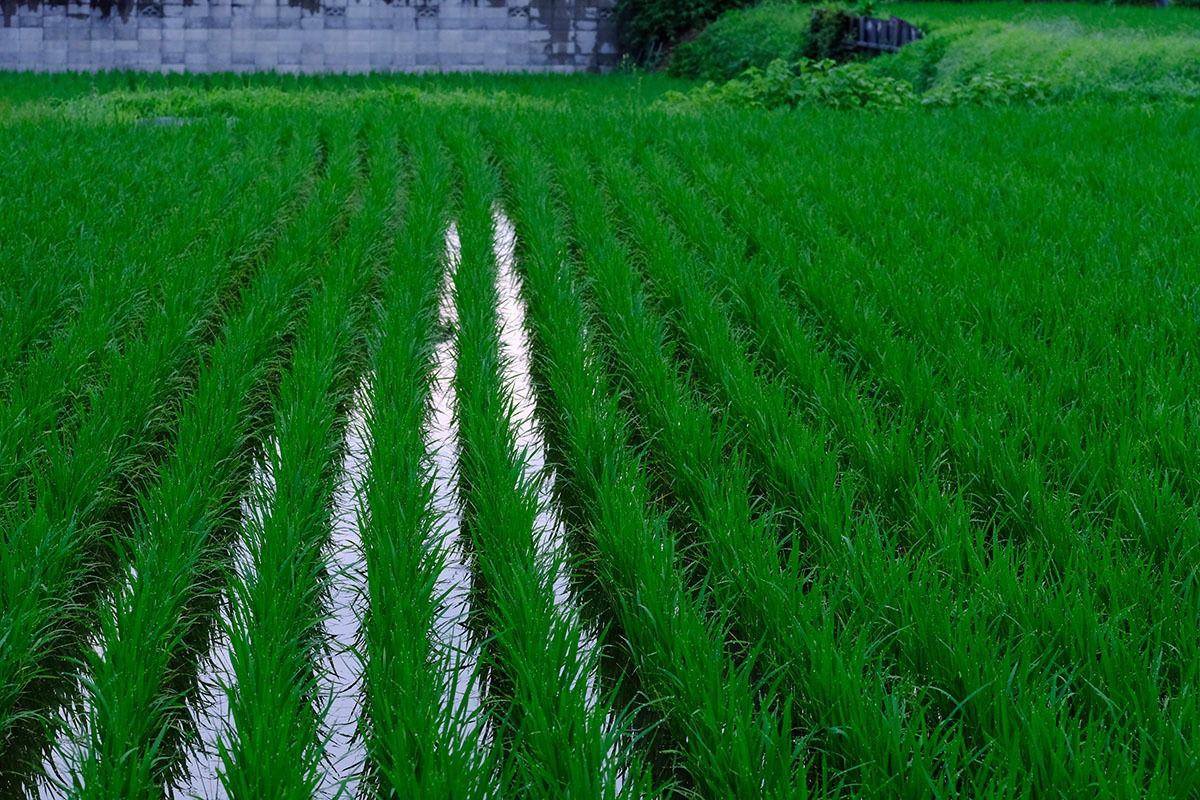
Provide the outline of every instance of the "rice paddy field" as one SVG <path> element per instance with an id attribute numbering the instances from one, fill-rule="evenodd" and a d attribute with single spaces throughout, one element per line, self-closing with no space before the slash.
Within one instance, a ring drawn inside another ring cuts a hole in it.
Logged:
<path id="1" fill-rule="evenodd" d="M 658 77 L 250 80 L 3 77 L 0 86 L 0 797 L 87 798 L 1144 798 L 1200 797 L 1200 408 L 1200 188 L 1195 167 L 1200 109 L 1184 104 L 915 109 L 890 113 L 675 110 L 646 102 L 668 84 Z"/>

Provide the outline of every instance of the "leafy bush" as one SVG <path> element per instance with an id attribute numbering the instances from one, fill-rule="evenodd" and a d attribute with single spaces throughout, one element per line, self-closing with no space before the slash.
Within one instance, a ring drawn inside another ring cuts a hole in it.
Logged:
<path id="1" fill-rule="evenodd" d="M 680 44 L 671 54 L 668 71 L 672 76 L 713 80 L 728 80 L 738 76 L 751 67 L 764 69 L 776 58 L 791 63 L 803 57 L 815 60 L 830 59 L 841 62 L 854 57 L 853 20 L 856 15 L 869 14 L 873 11 L 872 0 L 861 0 L 853 5 L 842 2 L 828 2 L 812 5 L 796 3 L 769 2 L 751 8 L 728 11 L 705 29 L 696 40 Z"/>
<path id="2" fill-rule="evenodd" d="M 855 53 L 855 39 L 854 20 L 857 15 L 870 16 L 874 8 L 865 8 L 866 3 L 860 3 L 853 8 L 845 3 L 824 3 L 812 8 L 810 15 L 810 45 L 805 55 L 814 59 L 832 59 L 839 62 L 849 60 Z"/>
<path id="3" fill-rule="evenodd" d="M 724 12 L 754 4 L 754 0 L 618 0 L 618 14 L 621 21 L 625 48 L 639 61 L 650 59 L 656 47 L 675 40 L 687 31 L 697 29 L 716 19 Z"/>
<path id="4" fill-rule="evenodd" d="M 946 85 L 929 92 L 921 99 L 924 105 L 944 106 L 985 105 L 991 106 L 1023 103 L 1042 103 L 1051 100 L 1059 92 L 1052 82 L 1039 76 L 1027 76 L 993 73 L 972 76 L 965 84 Z"/>
<path id="5" fill-rule="evenodd" d="M 810 32 L 809 9 L 775 3 L 768 3 L 751 8 L 727 12 L 705 29 L 698 39 L 678 45 L 671 55 L 667 71 L 673 76 L 719 81 L 735 78 L 751 67 L 766 68 L 775 58 L 791 62 L 809 54 L 811 36 Z"/>
<path id="6" fill-rule="evenodd" d="M 830 58 L 819 61 L 803 58 L 790 65 L 780 58 L 772 61 L 766 69 L 750 68 L 739 78 L 720 85 L 710 82 L 688 94 L 672 92 L 664 98 L 666 102 L 711 105 L 729 104 L 767 108 L 793 108 L 810 105 L 837 108 L 896 108 L 912 104 L 918 98 L 909 82 L 877 74 L 868 64 L 857 63 L 838 66 Z"/>

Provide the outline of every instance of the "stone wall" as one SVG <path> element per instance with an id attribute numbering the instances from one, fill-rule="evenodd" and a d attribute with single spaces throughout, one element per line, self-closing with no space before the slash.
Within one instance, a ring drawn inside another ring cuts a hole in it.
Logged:
<path id="1" fill-rule="evenodd" d="M 52 0 L 0 0 L 0 70 L 85 71 L 116 69 L 199 72 L 272 70 L 297 73 L 442 70 L 541 71 L 605 70 L 616 62 L 615 0 L 125 0 Z"/>

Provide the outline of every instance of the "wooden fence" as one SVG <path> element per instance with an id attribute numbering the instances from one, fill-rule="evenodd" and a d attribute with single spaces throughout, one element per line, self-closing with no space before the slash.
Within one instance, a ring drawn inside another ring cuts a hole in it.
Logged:
<path id="1" fill-rule="evenodd" d="M 895 52 L 905 45 L 922 38 L 923 34 L 919 28 L 892 15 L 888 20 L 870 17 L 856 17 L 857 37 L 855 44 L 857 48 L 891 52 Z"/>

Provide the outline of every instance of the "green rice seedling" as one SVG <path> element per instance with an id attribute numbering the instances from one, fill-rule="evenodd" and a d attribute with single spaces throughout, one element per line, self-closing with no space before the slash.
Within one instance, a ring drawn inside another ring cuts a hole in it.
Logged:
<path id="1" fill-rule="evenodd" d="M 217 172 L 217 182 L 188 196 L 183 180 L 167 181 L 160 176 L 157 185 L 168 187 L 157 201 L 174 212 L 161 221 L 153 211 L 142 217 L 130 215 L 122 224 L 85 239 L 79 256 L 92 262 L 93 275 L 86 281 L 92 288 L 84 293 L 83 304 L 74 322 L 14 378 L 14 388 L 0 412 L 0 485 L 6 490 L 1 502 L 10 502 L 18 478 L 45 456 L 45 442 L 58 430 L 73 427 L 89 393 L 104 385 L 112 363 L 129 341 L 140 336 L 146 315 L 156 304 L 164 301 L 157 288 L 170 261 L 196 246 L 197 230 L 208 236 L 216 232 L 197 223 L 197 218 L 206 222 L 221 212 L 231 182 L 253 174 L 214 169 L 217 164 L 228 158 L 226 134 L 209 138 L 210 150 L 192 149 L 198 168 Z M 176 156 L 182 160 L 182 146 Z"/>
<path id="2" fill-rule="evenodd" d="M 560 553 L 542 551 L 537 530 L 539 490 L 527 467 L 531 452 L 517 446 L 511 386 L 505 385 L 500 336 L 494 218 L 497 178 L 486 159 L 486 150 L 467 137 L 468 131 L 455 131 L 450 138 L 462 175 L 461 214 L 458 227 L 461 243 L 461 261 L 454 275 L 454 298 L 458 321 L 455 387 L 461 442 L 460 479 L 463 487 L 464 517 L 480 599 L 475 611 L 485 632 L 482 648 L 488 689 L 488 712 L 494 731 L 501 793 L 533 797 L 616 797 L 618 786 L 617 764 L 607 757 L 612 736 L 604 730 L 609 709 L 587 698 L 596 655 L 584 652 L 578 612 L 555 603 L 554 574 L 562 568 Z"/>
<path id="3" fill-rule="evenodd" d="M 815 615 L 804 614 L 805 597 L 814 592 L 840 603 L 837 584 L 814 571 L 823 554 L 844 549 L 843 542 L 872 536 L 879 523 L 858 518 L 853 476 L 840 473 L 824 446 L 829 431 L 806 431 L 788 421 L 789 411 L 781 396 L 756 381 L 729 340 L 720 341 L 718 319 L 706 319 L 707 329 L 694 324 L 712 302 L 694 291 L 703 283 L 687 271 L 657 222 L 630 189 L 629 172 L 611 159 L 605 169 L 619 206 L 630 214 L 627 223 L 647 248 L 647 268 L 684 297 L 679 308 L 681 325 L 711 349 L 707 357 L 721 373 L 729 415 L 696 399 L 678 379 L 665 346 L 632 354 L 631 340 L 664 341 L 662 326 L 645 302 L 611 321 L 614 352 L 665 487 L 683 504 L 695 545 L 696 571 L 713 584 L 715 601 L 730 611 L 740 641 L 761 642 L 759 669 L 780 676 L 775 688 L 790 693 L 797 721 L 808 734 L 817 769 L 832 769 L 851 782 L 877 783 L 888 778 L 873 772 L 872 758 L 889 764 L 904 747 L 903 735 L 925 738 L 919 715 L 914 721 L 886 717 L 882 685 L 888 666 L 870 657 L 879 643 L 864 638 L 839 649 L 834 629 Z M 794 503 L 800 529 L 787 532 L 779 517 L 759 508 L 751 487 L 756 478 L 774 502 Z M 937 770 L 939 741 L 929 750 L 908 753 L 914 765 L 905 778 L 909 786 L 925 786 Z M 623 297 L 637 280 L 628 265 L 617 296 Z M 748 470 L 743 453 L 747 448 L 762 467 Z M 607 301 L 606 311 L 628 300 Z M 615 277 L 606 277 L 595 285 L 616 283 Z"/>
<path id="4" fill-rule="evenodd" d="M 1102 545 L 1092 552 L 1088 553 L 1086 557 L 1080 559 L 1079 566 L 1084 567 L 1086 571 L 1090 571 L 1088 564 L 1088 560 L 1093 560 L 1099 563 L 1111 562 L 1111 551 L 1106 555 L 1105 551 L 1108 546 Z M 1145 574 L 1138 570 L 1130 571 L 1137 576 L 1136 585 L 1143 587 L 1143 592 L 1134 591 L 1133 596 L 1140 594 L 1144 596 L 1148 593 L 1153 597 L 1154 591 L 1147 583 L 1145 579 Z M 1046 623 L 1054 617 L 1048 615 L 1048 618 L 1044 618 L 1037 626 L 1043 628 L 1045 636 L 1049 636 L 1053 630 L 1056 637 L 1059 629 L 1051 622 L 1048 626 Z M 1011 602 L 1021 603 L 1023 594 L 1022 590 L 1016 588 L 1016 584 L 1011 584 L 1014 590 L 1010 595 L 1006 589 L 1006 595 L 1011 598 Z M 1059 595 L 1056 603 L 1061 603 L 1064 598 L 1069 598 L 1077 590 L 1068 586 L 1062 588 L 1063 593 Z M 1021 565 L 1018 569 L 1039 570 L 1045 567 L 1041 566 L 1035 566 L 1036 562 Z M 952 546 L 958 537 L 947 537 L 942 541 L 945 541 L 947 546 Z M 996 580 L 997 574 L 991 574 L 982 576 L 987 581 Z M 1013 675 L 1016 671 L 1015 665 L 1013 672 L 1008 674 L 1009 685 L 1012 685 Z M 906 597 L 915 594 L 919 594 L 919 592 L 906 592 L 899 593 Z M 1083 659 L 1083 665 L 1087 665 L 1086 655 L 1081 653 L 1079 658 Z M 970 580 L 975 581 L 980 580 L 981 576 L 977 575 L 969 577 Z M 755 209 L 750 213 L 755 214 L 761 214 L 763 209 Z M 1067 573 L 1072 575 L 1077 574 L 1075 570 L 1068 568 Z M 942 635 L 941 639 L 946 642 L 952 638 Z M 930 500 L 936 501 L 936 496 L 926 498 L 926 502 Z M 1015 578 L 1017 572 L 1008 573 Z M 1122 656 L 1117 655 L 1115 660 L 1121 660 Z M 998 715 L 1002 718 L 1005 714 L 1001 713 Z M 1126 658 L 1130 651 L 1126 651 Z M 1030 617 L 1035 617 L 1038 615 L 1034 614 Z M 1076 585 L 1073 581 L 1071 585 Z M 1134 714 L 1135 717 L 1140 715 Z"/>
<path id="5" fill-rule="evenodd" d="M 1048 467 L 1047 478 L 1075 496 L 1086 514 L 1142 531 L 1148 547 L 1169 559 L 1184 540 L 1167 532 L 1188 528 L 1197 489 L 1184 465 L 1200 434 L 1187 413 L 1189 403 L 1181 379 L 1188 369 L 1178 325 L 1191 314 L 1186 297 L 1196 285 L 1179 267 L 1187 261 L 1176 243 L 1144 235 L 1147 219 L 1168 220 L 1178 214 L 1173 197 L 1183 188 L 1158 171 L 1108 167 L 1101 152 L 1089 162 L 1107 165 L 1098 169 L 1072 164 L 1078 153 L 1048 177 L 1043 162 L 1013 164 L 1003 201 L 987 200 L 979 188 L 963 191 L 954 213 L 965 222 L 959 236 L 939 238 L 917 219 L 901 218 L 891 226 L 897 236 L 936 242 L 918 259 L 897 254 L 893 276 L 881 281 L 878 269 L 866 272 L 863 281 L 911 338 L 933 354 L 974 406 L 990 410 L 1011 426 L 1027 432 Z M 955 182 L 974 187 L 990 167 L 968 157 L 941 176 L 918 171 L 901 199 L 872 198 L 865 224 L 895 211 L 898 203 L 931 195 L 931 183 L 953 168 Z M 1104 211 L 1112 195 L 1135 198 L 1119 220 L 1107 221 Z M 915 297 L 904 285 L 934 283 L 945 289 Z M 964 263 L 977 264 L 977 270 L 947 268 Z M 1156 277 L 1152 284 L 1145 279 L 1151 263 Z M 1064 369 L 1062 365 L 1078 362 L 1087 369 Z"/>
<path id="6" fill-rule="evenodd" d="M 75 138 L 63 135 L 64 125 L 16 125 L 6 133 L 6 144 L 13 150 L 0 156 L 0 170 L 5 176 L 6 190 L 0 202 L 0 264 L 4 264 L 0 300 L 0 398 L 8 396 L 14 380 L 28 360 L 72 320 L 95 280 L 104 278 L 104 263 L 157 227 L 186 193 L 186 184 L 168 179 L 184 167 L 184 159 L 202 159 L 209 167 L 227 154 L 228 143 L 210 138 L 209 144 L 220 144 L 226 153 L 160 147 L 160 159 L 131 158 L 113 154 L 110 140 L 103 137 Z"/>
<path id="7" fill-rule="evenodd" d="M 656 513 L 639 454 L 627 448 L 627 422 L 617 396 L 600 369 L 575 277 L 567 263 L 561 220 L 546 199 L 550 194 L 545 161 L 513 148 L 511 175 L 518 228 L 526 238 L 524 268 L 530 300 L 530 318 L 547 350 L 540 358 L 562 420 L 567 462 L 560 474 L 583 504 L 582 512 L 595 548 L 595 571 L 616 615 L 616 622 L 644 692 L 661 711 L 686 779 L 706 795 L 804 796 L 805 782 L 787 704 L 752 679 L 753 657 L 735 665 L 725 651 L 728 616 L 710 605 L 708 591 L 693 594 L 664 511 Z M 596 281 L 623 296 L 614 259 L 619 258 L 606 222 L 583 214 L 593 224 L 578 226 L 580 248 Z M 571 157 L 561 148 L 554 154 L 557 168 Z M 550 138 L 548 130 L 537 130 L 538 141 Z"/>
<path id="8" fill-rule="evenodd" d="M 833 627 L 795 613 L 813 592 L 832 604 L 842 604 L 851 590 L 858 599 L 877 594 L 882 604 L 897 582 L 906 582 L 909 566 L 879 548 L 879 521 L 858 518 L 853 475 L 835 470 L 823 444 L 834 432 L 828 428 L 805 441 L 801 427 L 787 421 L 792 412 L 781 387 L 756 379 L 753 367 L 703 286 L 704 279 L 659 220 L 658 210 L 634 192 L 636 177 L 611 161 L 604 170 L 643 252 L 647 277 L 672 312 L 703 377 L 742 434 L 764 480 L 761 490 L 782 510 L 795 515 L 806 537 L 789 545 L 766 528 L 755 537 L 737 531 L 753 530 L 745 493 L 746 477 L 718 456 L 703 457 L 692 443 L 679 441 L 673 432 L 704 425 L 718 413 L 683 399 L 666 376 L 655 381 L 640 363 L 629 382 L 644 393 L 657 383 L 661 392 L 639 403 L 668 474 L 674 464 L 672 490 L 692 503 L 698 529 L 730 530 L 732 558 L 719 546 L 708 551 L 711 569 L 732 570 L 750 583 L 739 603 L 745 628 L 765 637 L 764 654 L 792 679 L 785 684 L 805 699 L 797 708 L 816 710 L 809 723 L 819 732 L 842 730 L 847 734 L 813 742 L 824 754 L 854 768 L 853 779 L 867 786 L 884 784 L 892 773 L 875 774 L 873 763 L 890 766 L 907 759 L 911 767 L 890 782 L 913 791 L 954 774 L 945 764 L 966 757 L 962 742 L 930 735 L 922 717 L 933 704 L 925 691 L 902 678 L 884 694 L 882 677 L 893 673 L 897 665 L 888 645 L 896 631 L 886 627 L 869 637 L 856 637 L 853 617 Z M 944 508 L 939 524 L 959 532 L 969 521 L 962 506 Z M 782 545 L 801 552 L 789 570 L 777 575 L 775 548 Z M 886 713 L 888 696 L 910 692 L 914 695 L 906 713 Z M 870 561 L 844 564 L 845 542 L 855 542 Z M 896 529 L 887 535 L 886 548 L 911 547 L 911 537 Z M 837 570 L 835 582 L 797 568 L 796 564 Z M 841 660 L 820 669 L 825 654 L 838 652 Z M 858 623 L 870 632 L 880 620 L 865 616 Z M 655 185 L 656 195 L 671 196 L 670 186 Z M 705 442 L 715 437 L 707 432 L 694 438 Z M 859 675 L 879 676 L 864 685 Z M 714 495 L 711 486 L 723 487 L 723 494 Z M 730 263 L 730 269 L 745 269 L 744 264 Z M 753 543 L 740 554 L 739 543 Z M 687 213 L 698 215 L 694 202 Z M 695 422 L 681 421 L 689 412 Z M 807 631 L 800 639 L 790 632 Z"/>
<path id="9" fill-rule="evenodd" d="M 957 444 L 955 449 L 966 461 L 963 485 L 976 484 L 984 502 L 1006 509 L 1018 506 L 1010 511 L 1010 524 L 1032 535 L 1044 535 L 1045 530 L 1062 529 L 1062 519 L 1071 513 L 1070 504 L 1049 494 L 1047 484 L 1054 472 L 1056 458 L 1048 452 L 1042 464 L 1031 462 L 1022 451 L 1027 447 L 1022 440 L 1005 442 L 1000 426 L 1012 424 L 1007 419 L 1011 412 L 993 411 L 984 416 L 978 409 L 995 409 L 994 399 L 973 394 L 967 417 L 943 423 Z M 929 396 L 936 391 L 930 380 L 913 374 L 915 370 L 926 369 L 921 363 L 922 358 L 910 349 L 908 354 L 899 351 L 896 340 L 872 335 L 861 329 L 849 338 L 863 346 L 866 353 L 878 353 L 877 363 L 882 374 L 890 376 L 907 369 L 911 377 L 905 384 L 894 378 L 889 381 L 898 395 L 948 420 L 955 412 L 948 410 L 946 399 Z M 1147 527 L 1144 519 L 1135 527 L 1148 531 L 1167 531 L 1192 525 L 1187 509 L 1161 495 L 1154 501 L 1144 500 L 1139 504 L 1164 515 Z M 997 467 L 989 465 L 981 449 L 987 442 L 991 450 L 1010 451 L 998 465 L 1012 464 L 997 475 Z M 1105 503 L 1102 492 L 1104 485 L 1092 486 L 1092 503 L 1081 497 L 1090 516 L 1095 517 L 1097 507 Z M 992 363 L 965 356 L 955 360 L 959 364 Z M 971 432 L 969 426 L 990 425 L 992 431 L 985 433 Z M 1063 480 L 1069 488 L 1078 477 L 1077 471 Z M 1039 441 L 1054 440 L 1048 431 L 1037 436 Z M 997 386 L 1015 385 L 1012 380 L 1001 377 Z M 1163 543 L 1154 548 L 1161 551 L 1171 544 Z M 879 345 L 863 345 L 871 341 L 881 341 Z M 749 211 L 750 218 L 755 219 L 755 212 Z M 1033 507 L 1027 512 L 1020 506 Z M 966 391 L 960 386 L 956 393 Z M 978 464 L 985 469 L 969 466 Z M 813 291 L 824 291 L 820 286 Z"/>
<path id="10" fill-rule="evenodd" d="M 408 207 L 375 312 L 377 331 L 370 350 L 366 422 L 369 458 L 360 492 L 359 522 L 367 568 L 361 658 L 364 679 L 362 729 L 367 757 L 366 786 L 377 796 L 402 798 L 483 797 L 491 792 L 494 765 L 470 711 L 451 700 L 473 676 L 462 673 L 460 655 L 440 648 L 436 635 L 440 602 L 436 585 L 445 557 L 422 430 L 430 402 L 431 358 L 443 271 L 442 248 L 452 185 L 447 158 L 434 136 L 429 111 L 406 123 L 410 170 Z"/>
<path id="11" fill-rule="evenodd" d="M 315 197 L 281 241 L 248 290 L 238 314 L 227 323 L 179 419 L 174 451 L 159 470 L 158 479 L 143 492 L 125 560 L 124 581 L 100 617 L 96 651 L 87 656 L 86 738 L 72 765 L 70 794 L 79 797 L 140 797 L 156 794 L 164 783 L 171 783 L 188 717 L 186 706 L 196 658 L 204 647 L 190 636 L 203 621 L 188 611 L 212 589 L 202 581 L 219 563 L 222 531 L 233 522 L 232 507 L 248 466 L 247 444 L 261 423 L 262 395 L 313 289 L 315 262 L 331 245 L 355 182 L 355 149 L 345 145 L 331 151 L 328 174 L 317 187 Z"/>
<path id="12" fill-rule="evenodd" d="M 168 438 L 175 410 L 209 343 L 209 334 L 226 312 L 221 299 L 253 269 L 267 238 L 285 221 L 278 216 L 295 200 L 312 162 L 312 149 L 302 147 L 287 156 L 282 170 L 259 171 L 275 153 L 276 132 L 269 127 L 248 144 L 250 155 L 239 183 L 229 187 L 233 221 L 176 264 L 164 289 L 168 302 L 146 319 L 144 335 L 130 345 L 113 365 L 109 384 L 91 396 L 76 430 L 63 432 L 47 442 L 45 468 L 25 484 L 18 504 L 6 514 L 2 622 L 8 645 L 0 654 L 0 751 L 5 765 L 0 774 L 6 780 L 29 780 L 40 750 L 50 741 L 52 710 L 64 691 L 71 692 L 69 660 L 77 657 L 96 602 L 109 547 L 118 542 L 123 518 L 143 478 L 151 471 L 161 441 Z"/>
<path id="13" fill-rule="evenodd" d="M 352 397 L 360 341 L 377 273 L 394 222 L 398 155 L 395 147 L 383 149 L 370 165 L 371 181 L 358 212 L 335 249 L 313 255 L 319 260 L 320 284 L 292 350 L 290 364 L 273 399 L 274 439 L 268 444 L 265 461 L 269 482 L 259 490 L 242 528 L 241 543 L 248 555 L 232 586 L 230 616 L 231 684 L 224 688 L 230 699 L 231 727 L 219 745 L 223 763 L 222 782 L 231 798 L 309 798 L 322 784 L 322 710 L 314 703 L 320 693 L 317 676 L 330 573 L 327 552 L 330 544 L 332 501 L 340 477 L 336 466 L 346 425 L 344 411 Z M 333 141 L 334 151 L 348 147 L 344 140 Z M 352 131 L 337 131 L 348 139 Z"/>
<path id="14" fill-rule="evenodd" d="M 1130 328 L 1107 331 L 1088 346 L 1072 331 L 1079 329 L 1102 331 L 1104 326 L 1078 325 L 1076 321 L 1094 314 L 1084 307 L 1066 317 L 1061 310 L 1076 297 L 1085 299 L 1112 294 L 1110 310 L 1095 318 L 1118 319 L 1145 317 L 1141 330 L 1154 330 L 1153 314 L 1144 317 L 1146 292 L 1115 278 L 1103 277 L 1111 260 L 1104 250 L 1096 254 L 1097 269 L 1081 273 L 1022 266 L 1019 253 L 1032 247 L 1008 230 L 1024 230 L 1034 223 L 1021 223 L 1007 228 L 986 222 L 996 214 L 980 205 L 971 209 L 972 198 L 981 192 L 967 192 L 956 200 L 957 207 L 968 206 L 962 216 L 967 231 L 981 227 L 990 230 L 984 241 L 975 235 L 955 238 L 942 236 L 940 230 L 914 224 L 912 215 L 897 216 L 893 201 L 871 198 L 856 215 L 863 222 L 878 219 L 868 230 L 881 230 L 882 220 L 873 209 L 882 205 L 892 221 L 884 229 L 924 228 L 906 240 L 935 242 L 934 248 L 915 253 L 903 248 L 888 260 L 897 267 L 888 273 L 866 266 L 852 267 L 858 283 L 885 297 L 869 329 L 858 323 L 856 330 L 845 333 L 847 341 L 864 343 L 881 338 L 880 327 L 892 316 L 915 341 L 911 344 L 886 336 L 881 345 L 866 345 L 863 350 L 885 376 L 927 352 L 953 387 L 944 391 L 969 398 L 971 415 L 964 420 L 963 447 L 976 449 L 985 446 L 994 451 L 1006 451 L 1003 462 L 988 469 L 1000 472 L 995 477 L 985 474 L 985 480 L 1001 482 L 1007 489 L 999 488 L 988 502 L 1028 519 L 1031 514 L 1040 514 L 1039 526 L 1049 525 L 1037 502 L 1021 503 L 1029 485 L 1057 484 L 1062 492 L 1078 496 L 1084 512 L 1103 521 L 1111 517 L 1124 526 L 1140 529 L 1148 547 L 1165 558 L 1184 541 L 1171 532 L 1193 526 L 1187 496 L 1179 496 L 1181 458 L 1173 453 L 1193 436 L 1174 414 L 1158 415 L 1150 431 L 1128 421 L 1129 411 L 1094 416 L 1095 422 L 1086 424 L 1088 410 L 1109 407 L 1108 397 L 1127 410 L 1131 394 L 1136 397 L 1178 386 L 1175 366 L 1151 390 L 1146 382 L 1108 393 L 1101 388 L 1110 382 L 1119 387 L 1127 375 L 1141 373 L 1121 366 L 1108 382 L 1091 377 L 1085 385 L 1079 376 L 1109 369 L 1114 343 L 1130 339 Z M 851 260 L 860 265 L 873 246 L 859 236 L 824 233 L 828 225 L 815 228 L 814 239 L 826 242 L 831 266 Z M 954 263 L 986 263 L 986 251 L 1000 243 L 1011 263 L 1002 270 L 993 268 L 944 270 L 932 276 L 925 265 L 945 263 L 929 254 L 955 249 Z M 1153 364 L 1180 363 L 1171 355 L 1180 349 L 1173 335 L 1158 336 L 1154 346 L 1134 332 L 1138 359 Z M 1046 197 L 1031 201 L 1019 200 L 1020 215 L 1050 217 L 1042 208 L 1071 209 L 1074 204 Z M 1097 364 L 1087 372 L 1053 367 L 1083 357 Z M 1185 311 L 1186 304 L 1168 295 L 1161 298 L 1173 316 Z M 1080 242 L 1092 241 L 1084 223 L 1064 222 L 1061 228 L 1079 231 Z M 795 192 L 794 181 L 773 182 L 773 196 Z M 1028 197 L 1028 180 L 1013 180 L 1015 198 Z M 1081 450 L 1083 445 L 1104 441 L 1107 451 L 1102 455 Z M 925 286 L 933 281 L 945 289 L 923 293 L 900 287 Z M 1022 298 L 1040 298 L 1054 302 L 1021 309 Z M 961 167 L 950 167 L 934 173 L 928 181 L 946 181 L 945 170 L 966 171 Z M 1179 257 L 1163 247 L 1168 275 Z M 1112 231 L 1095 231 L 1096 241 L 1113 241 Z M 1004 434 L 1008 427 L 1027 432 L 1021 440 Z M 935 410 L 948 404 L 936 396 L 927 401 Z M 821 303 L 829 288 L 811 288 Z M 853 179 L 850 174 L 830 178 L 840 184 Z M 1061 337 L 1046 329 L 1051 325 L 1066 329 Z M 1039 449 L 1037 460 L 1027 458 L 1033 446 Z M 1034 251 L 1039 264 L 1046 261 L 1042 251 Z M 964 275 L 972 286 L 960 292 Z M 1088 218 L 1103 219 L 1099 207 Z M 1003 279 L 1008 285 L 998 290 L 994 282 Z M 1184 409 L 1182 395 L 1173 408 Z M 1124 241 L 1138 241 L 1141 237 L 1130 234 Z M 1143 415 L 1135 407 L 1132 413 L 1134 420 Z M 895 394 L 903 390 L 887 380 Z M 964 175 L 962 183 L 978 185 Z M 822 197 L 833 183 L 821 187 Z M 1037 379 L 1032 393 L 1029 378 Z M 921 269 L 914 275 L 908 265 Z M 1138 253 L 1127 256 L 1136 263 Z M 998 298 L 986 303 L 978 298 Z M 928 189 L 923 197 L 935 196 Z"/>

